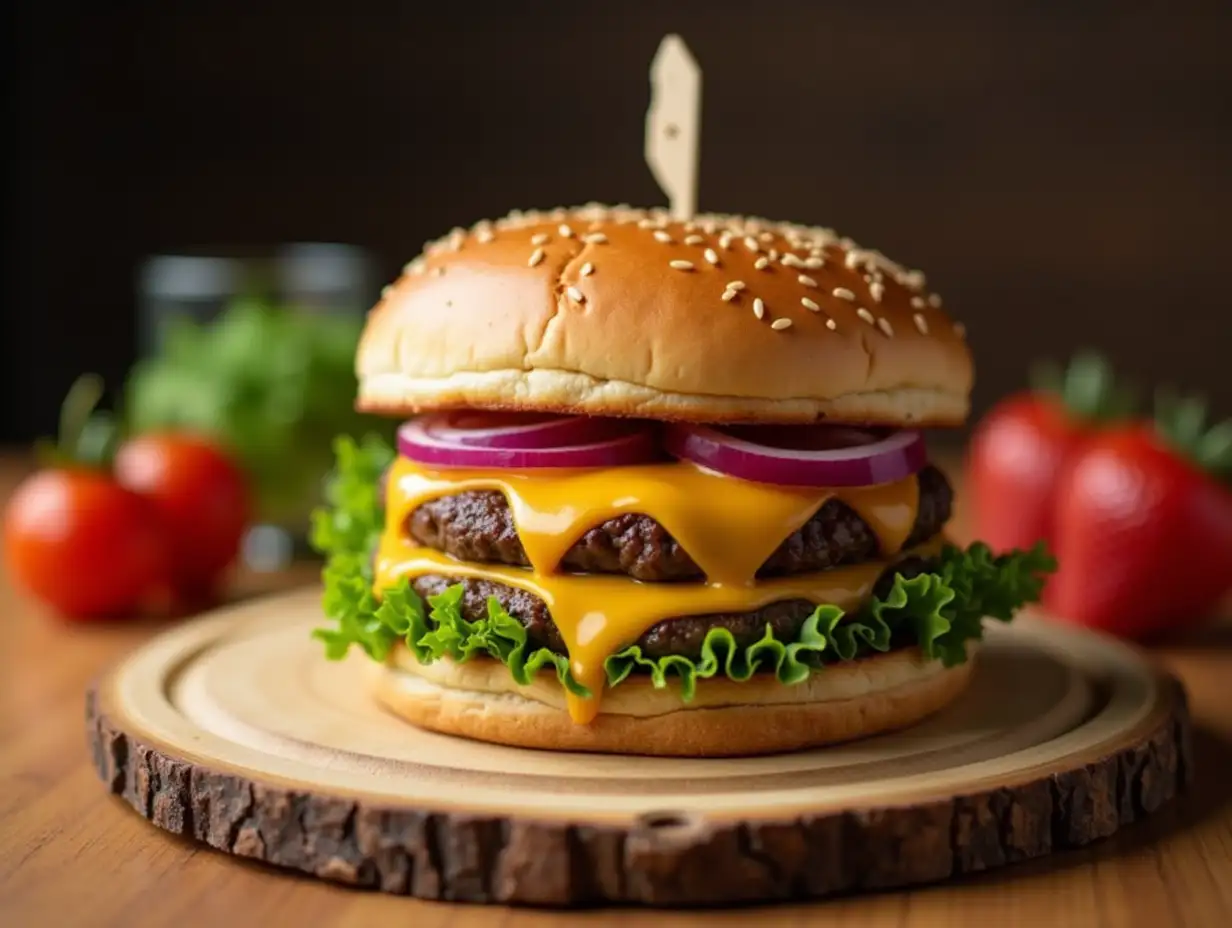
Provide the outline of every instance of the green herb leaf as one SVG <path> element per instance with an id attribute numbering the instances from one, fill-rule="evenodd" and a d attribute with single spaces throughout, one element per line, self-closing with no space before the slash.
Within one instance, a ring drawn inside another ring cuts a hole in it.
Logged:
<path id="1" fill-rule="evenodd" d="M 606 659 L 607 686 L 617 686 L 635 673 L 646 674 L 656 688 L 676 681 L 683 701 L 694 699 L 698 680 L 720 676 L 745 682 L 756 673 L 773 673 L 783 685 L 798 684 L 827 664 L 890 649 L 894 643 L 916 643 L 926 655 L 951 667 L 966 660 L 968 642 L 981 637 L 984 616 L 1007 622 L 1021 606 L 1038 598 L 1046 576 L 1057 566 L 1041 544 L 1030 550 L 996 555 L 979 542 L 963 549 L 948 545 L 935 560 L 934 570 L 909 578 L 897 575 L 888 593 L 849 615 L 834 605 L 818 605 L 793 640 L 778 640 L 770 626 L 752 643 L 741 647 L 727 628 L 710 629 L 695 660 L 680 656 L 649 657 L 635 643 Z M 338 464 L 326 487 L 327 504 L 314 514 L 313 544 L 329 558 L 324 571 L 324 611 L 338 626 L 315 632 L 331 659 L 341 658 L 353 644 L 375 660 L 383 660 L 395 642 L 402 641 L 422 664 L 446 658 L 461 662 L 480 655 L 502 661 L 515 681 L 526 686 L 542 670 L 552 671 L 565 689 L 584 698 L 591 694 L 571 676 L 568 658 L 544 648 L 533 648 L 522 624 L 490 597 L 485 615 L 471 622 L 463 616 L 461 583 L 423 601 L 405 578 L 384 592 L 379 602 L 372 592 L 371 558 L 384 524 L 376 484 L 393 457 L 393 450 L 380 439 L 370 438 L 361 443 L 344 437 L 336 443 Z"/>
<path id="2" fill-rule="evenodd" d="M 126 385 L 126 427 L 135 433 L 158 429 L 181 429 L 206 433 L 234 453 L 252 477 L 264 519 L 289 522 L 302 520 L 304 501 L 318 498 L 321 479 L 330 466 L 329 442 L 339 432 L 356 437 L 371 432 L 392 440 L 394 423 L 357 413 L 352 406 L 356 390 L 354 355 L 363 324 L 363 315 L 304 311 L 240 298 L 208 325 L 178 318 L 167 330 L 158 354 L 135 365 Z"/>

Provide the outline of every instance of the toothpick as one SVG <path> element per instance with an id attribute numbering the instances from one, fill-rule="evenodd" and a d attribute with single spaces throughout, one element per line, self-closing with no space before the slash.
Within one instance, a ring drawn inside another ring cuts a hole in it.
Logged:
<path id="1" fill-rule="evenodd" d="M 669 199 L 671 214 L 678 219 L 687 219 L 696 214 L 701 106 L 701 71 L 689 50 L 679 35 L 669 34 L 663 39 L 651 64 L 650 75 L 652 94 L 646 120 L 645 157 L 659 185 Z"/>

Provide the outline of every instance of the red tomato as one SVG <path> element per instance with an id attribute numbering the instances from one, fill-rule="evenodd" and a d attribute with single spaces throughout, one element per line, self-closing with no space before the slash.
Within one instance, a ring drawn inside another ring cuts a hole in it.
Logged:
<path id="1" fill-rule="evenodd" d="M 232 458 L 207 439 L 180 433 L 151 433 L 128 440 L 119 449 L 114 462 L 116 478 L 124 486 L 149 499 L 158 510 L 168 536 L 172 584 L 181 597 L 188 600 L 207 598 L 213 593 L 225 570 L 235 561 L 251 511 L 250 491 L 245 474 Z"/>
<path id="2" fill-rule="evenodd" d="M 996 550 L 1030 547 L 1041 539 L 1052 543 L 1054 486 L 1059 475 L 1088 434 L 1088 426 L 1070 415 L 1060 402 L 1047 394 L 1023 393 L 1012 396 L 998 404 L 979 422 L 973 434 L 967 459 L 966 491 L 972 504 L 974 534 Z"/>
<path id="3" fill-rule="evenodd" d="M 60 468 L 40 471 L 23 482 L 11 498 L 4 514 L 3 534 L 5 562 L 16 583 L 69 618 L 112 617 L 137 610 L 159 585 L 163 575 L 164 556 L 157 518 L 148 502 L 111 480 L 104 472 L 85 469 Z"/>
<path id="4" fill-rule="evenodd" d="M 1085 444 L 1082 454 L 1063 474 L 1057 488 L 1055 553 L 1060 566 L 1044 592 L 1044 605 L 1060 617 L 1129 637 L 1142 637 L 1156 631 L 1188 625 L 1208 618 L 1217 601 L 1232 585 L 1232 491 L 1162 442 L 1151 425 L 1135 424 L 1100 433 Z"/>

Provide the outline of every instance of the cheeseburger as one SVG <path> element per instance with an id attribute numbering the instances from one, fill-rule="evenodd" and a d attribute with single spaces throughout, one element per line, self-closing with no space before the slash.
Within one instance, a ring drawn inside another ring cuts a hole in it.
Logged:
<path id="1" fill-rule="evenodd" d="M 962 327 L 948 316 L 923 276 L 828 230 L 726 214 L 674 221 L 663 211 L 594 206 L 512 214 L 429 243 L 369 314 L 357 354 L 358 409 L 401 418 L 395 449 L 377 440 L 338 443 L 338 466 L 314 526 L 314 542 L 326 556 L 324 608 L 332 624 L 316 633 L 333 659 L 356 647 L 369 658 L 375 700 L 422 729 L 529 748 L 688 756 L 759 754 L 823 745 L 911 725 L 960 698 L 970 677 L 985 617 L 1004 620 L 1037 595 L 1052 562 L 1043 551 L 993 553 L 980 543 L 961 549 L 944 540 L 953 496 L 945 475 L 928 461 L 919 428 L 959 425 L 966 417 L 974 370 Z"/>

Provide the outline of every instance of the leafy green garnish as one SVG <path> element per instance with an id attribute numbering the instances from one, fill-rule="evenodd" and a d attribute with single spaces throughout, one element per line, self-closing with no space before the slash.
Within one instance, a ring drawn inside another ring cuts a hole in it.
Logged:
<path id="1" fill-rule="evenodd" d="M 384 513 L 379 491 L 382 474 L 394 458 L 393 449 L 379 436 L 368 436 L 360 443 L 348 435 L 334 440 L 336 466 L 325 486 L 325 505 L 312 512 L 310 541 L 314 548 L 325 556 L 323 607 L 325 614 L 339 623 L 338 629 L 320 630 L 315 635 L 325 643 L 330 659 L 342 658 L 352 644 L 357 644 L 371 657 L 379 660 L 385 657 L 395 637 L 391 627 L 376 618 L 380 604 L 372 590 L 372 561 L 383 526 Z"/>
<path id="2" fill-rule="evenodd" d="M 476 655 L 490 656 L 507 665 L 514 680 L 523 685 L 529 684 L 541 669 L 551 669 L 566 688 L 579 696 L 590 697 L 590 691 L 573 679 L 568 667 L 568 659 L 545 648 L 528 651 L 528 638 L 524 626 L 506 613 L 495 598 L 488 598 L 487 615 L 470 623 L 461 614 L 462 585 L 455 585 L 428 599 L 430 609 L 425 618 L 422 600 L 404 579 L 386 592 L 378 616 L 391 630 L 394 640 L 402 639 L 422 663 L 430 663 L 443 657 L 463 662 Z"/>
<path id="3" fill-rule="evenodd" d="M 1056 565 L 1042 546 L 995 556 L 987 546 L 978 542 L 965 549 L 947 545 L 937 558 L 933 570 L 910 578 L 897 574 L 889 591 L 850 615 L 834 605 L 817 606 L 793 641 L 776 640 L 770 626 L 756 642 L 741 648 L 727 628 L 712 628 L 705 637 L 697 661 L 682 656 L 648 657 L 634 644 L 606 659 L 607 684 L 614 687 L 639 671 L 661 688 L 675 677 L 685 702 L 694 698 L 697 680 L 721 676 L 740 682 L 759 672 L 772 673 L 785 685 L 798 684 L 823 665 L 889 649 L 896 642 L 917 644 L 925 655 L 950 667 L 966 660 L 968 642 L 981 636 L 983 616 L 1008 621 L 1019 607 L 1038 598 L 1045 577 Z M 393 453 L 379 438 L 359 443 L 344 437 L 336 443 L 338 466 L 327 487 L 327 506 L 314 513 L 312 543 L 326 556 L 324 608 L 338 626 L 315 631 L 330 658 L 342 658 L 353 644 L 375 660 L 382 660 L 400 640 L 425 664 L 447 657 L 462 662 L 480 654 L 504 662 L 516 682 L 527 685 L 541 670 L 552 670 L 566 690 L 585 697 L 591 694 L 570 675 L 568 659 L 545 648 L 531 649 L 524 626 L 489 597 L 486 615 L 470 622 L 463 616 L 461 583 L 423 601 L 404 577 L 377 599 L 372 592 L 371 557 L 384 524 L 376 486 Z"/>
<path id="4" fill-rule="evenodd" d="M 363 315 L 301 311 L 244 298 L 231 305 L 208 325 L 181 318 L 170 323 L 157 355 L 137 364 L 126 385 L 126 428 L 135 432 L 162 429 L 188 429 L 208 434 L 234 453 L 252 476 L 264 518 L 281 521 L 304 517 L 304 501 L 318 498 L 321 479 L 330 469 L 329 443 L 336 433 L 359 435 L 372 430 L 392 438 L 392 424 L 353 411 L 356 388 L 354 357 L 363 324 Z"/>

